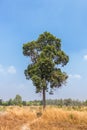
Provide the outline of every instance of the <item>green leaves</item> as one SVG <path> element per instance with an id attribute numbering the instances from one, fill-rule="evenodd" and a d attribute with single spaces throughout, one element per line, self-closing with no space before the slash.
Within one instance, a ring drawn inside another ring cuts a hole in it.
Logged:
<path id="1" fill-rule="evenodd" d="M 38 87 L 37 88 L 37 92 L 40 92 L 41 90 L 41 78 L 36 75 L 33 75 L 31 79 L 32 79 L 34 86 Z"/>
<path id="2" fill-rule="evenodd" d="M 23 47 L 23 53 L 25 56 L 29 56 L 30 57 L 32 62 L 36 62 L 38 55 L 38 48 L 39 48 L 37 43 L 34 41 L 32 41 L 32 42 L 24 44 Z"/>
<path id="3" fill-rule="evenodd" d="M 40 35 L 38 39 L 36 41 L 32 41 L 25 44 L 23 44 L 23 52 L 24 56 L 29 56 L 31 60 L 31 63 L 30 63 L 25 71 L 25 75 L 27 79 L 31 79 L 33 82 L 34 86 L 36 86 L 36 92 L 41 92 L 44 86 L 45 90 L 49 89 L 48 88 L 47 83 L 49 83 L 51 88 L 60 87 L 63 85 L 68 77 L 67 74 L 63 72 L 59 69 L 58 70 L 58 65 L 61 65 L 62 67 L 68 63 L 69 59 L 69 58 L 65 53 L 65 52 L 61 50 L 61 40 L 57 38 L 48 32 L 44 32 L 44 33 Z"/>
<path id="4" fill-rule="evenodd" d="M 57 51 L 57 52 L 54 59 L 56 65 L 57 63 L 57 65 L 60 64 L 63 66 L 67 64 L 69 60 L 69 57 L 61 50 Z"/>
<path id="5" fill-rule="evenodd" d="M 46 57 L 47 58 L 40 58 L 38 61 L 38 69 L 39 69 L 41 74 L 41 78 L 44 79 L 44 77 L 47 81 L 48 80 L 51 73 L 54 67 L 54 64 L 51 59 Z"/>
<path id="6" fill-rule="evenodd" d="M 63 86 L 61 85 L 66 83 L 66 80 L 68 77 L 66 73 L 61 71 L 61 70 L 56 68 L 56 70 L 55 68 L 51 75 L 50 82 L 50 87 L 52 88 L 59 87 Z"/>

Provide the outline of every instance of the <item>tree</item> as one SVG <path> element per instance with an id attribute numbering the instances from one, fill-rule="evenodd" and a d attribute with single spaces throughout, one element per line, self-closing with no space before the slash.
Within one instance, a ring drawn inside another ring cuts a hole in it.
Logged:
<path id="1" fill-rule="evenodd" d="M 30 62 L 27 68 L 24 72 L 26 77 L 26 79 L 31 79 L 34 85 L 35 87 L 36 85 L 36 92 L 43 92 L 43 108 L 45 108 L 46 104 L 46 91 L 48 91 L 49 85 L 51 90 L 51 95 L 54 88 L 58 88 L 62 86 L 62 84 L 65 84 L 66 80 L 68 77 L 66 73 L 61 71 L 61 68 L 62 67 L 68 63 L 69 59 L 69 58 L 61 49 L 61 40 L 58 38 L 57 38 L 48 32 L 44 32 L 44 33 L 40 35 L 36 41 L 33 41 L 23 44 L 23 52 L 24 56 L 28 56 L 30 58 Z M 59 66 L 61 65 L 61 67 Z"/>
<path id="2" fill-rule="evenodd" d="M 14 103 L 15 102 L 11 99 L 9 99 L 8 104 L 9 105 L 13 105 Z"/>
<path id="3" fill-rule="evenodd" d="M 22 105 L 25 106 L 27 105 L 26 101 L 22 101 Z"/>
<path id="4" fill-rule="evenodd" d="M 19 105 L 19 107 L 22 103 L 22 97 L 20 95 L 16 95 L 16 96 L 13 101 L 15 105 Z"/>
<path id="5" fill-rule="evenodd" d="M 1 98 L 0 100 L 0 104 L 1 106 L 3 102 Z"/>

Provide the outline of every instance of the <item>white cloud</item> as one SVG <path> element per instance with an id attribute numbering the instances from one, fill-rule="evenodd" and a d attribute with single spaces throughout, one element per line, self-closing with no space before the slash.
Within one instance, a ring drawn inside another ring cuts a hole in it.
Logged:
<path id="1" fill-rule="evenodd" d="M 85 56 L 84 54 L 84 58 L 83 56 L 84 60 L 87 60 L 87 54 Z"/>
<path id="2" fill-rule="evenodd" d="M 73 74 L 75 75 L 70 74 L 69 77 L 70 78 L 81 79 L 82 78 L 80 74 Z"/>
<path id="3" fill-rule="evenodd" d="M 16 68 L 13 66 L 9 66 L 7 70 L 8 73 L 12 74 L 16 74 Z"/>
<path id="4" fill-rule="evenodd" d="M 0 73 L 4 73 L 4 69 L 2 65 L 0 63 Z"/>
<path id="5" fill-rule="evenodd" d="M 0 74 L 6 75 L 7 74 L 16 74 L 16 68 L 14 66 L 4 67 L 1 63 L 0 66 Z"/>
<path id="6" fill-rule="evenodd" d="M 70 75 L 69 73 L 69 77 L 72 77 L 71 73 Z"/>
<path id="7" fill-rule="evenodd" d="M 74 78 L 81 79 L 81 75 L 77 74 L 76 75 L 75 73 Z"/>

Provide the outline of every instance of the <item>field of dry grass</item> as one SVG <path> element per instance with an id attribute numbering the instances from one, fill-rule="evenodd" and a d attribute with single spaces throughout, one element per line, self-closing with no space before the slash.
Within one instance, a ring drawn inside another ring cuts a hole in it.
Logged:
<path id="1" fill-rule="evenodd" d="M 0 130 L 87 130 L 87 108 L 83 108 L 75 110 L 70 108 L 61 108 L 51 107 L 47 107 L 44 113 L 40 107 L 23 107 L 13 106 L 15 107 L 9 106 L 11 107 L 0 107 Z"/>

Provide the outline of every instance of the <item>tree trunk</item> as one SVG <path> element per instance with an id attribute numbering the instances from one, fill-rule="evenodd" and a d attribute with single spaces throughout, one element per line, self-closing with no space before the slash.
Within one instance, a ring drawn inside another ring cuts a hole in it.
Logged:
<path id="1" fill-rule="evenodd" d="M 43 111 L 45 109 L 46 105 L 46 98 L 45 87 L 43 87 Z"/>

